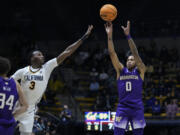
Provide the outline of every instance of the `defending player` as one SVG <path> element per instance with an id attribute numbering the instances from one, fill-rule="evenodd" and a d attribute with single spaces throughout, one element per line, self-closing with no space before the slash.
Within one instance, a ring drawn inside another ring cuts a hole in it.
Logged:
<path id="1" fill-rule="evenodd" d="M 29 106 L 27 111 L 18 118 L 19 122 L 21 123 L 20 128 L 21 135 L 31 135 L 34 121 L 34 115 L 36 107 L 36 106 L 39 102 L 40 101 L 42 96 L 46 89 L 50 75 L 54 68 L 58 66 L 60 64 L 69 56 L 82 44 L 85 39 L 87 39 L 91 32 L 93 28 L 92 24 L 91 26 L 89 26 L 87 31 L 82 38 L 81 38 L 76 42 L 71 45 L 65 49 L 65 51 L 61 53 L 58 57 L 51 60 L 50 60 L 44 64 L 44 57 L 41 51 L 33 51 L 31 58 L 31 65 L 21 69 L 16 72 L 12 77 L 16 80 L 21 80 L 21 85 L 24 92 Z"/>
<path id="2" fill-rule="evenodd" d="M 134 135 L 143 135 L 143 130 L 146 124 L 145 125 L 144 114 L 144 108 L 142 100 L 142 86 L 144 78 L 144 76 L 146 68 L 140 57 L 138 53 L 138 51 L 134 42 L 130 35 L 130 23 L 128 20 L 127 25 L 127 27 L 122 26 L 123 31 L 124 29 L 124 34 L 126 35 L 132 55 L 128 56 L 127 62 L 126 65 L 128 67 L 124 67 L 122 63 L 120 62 L 114 49 L 114 46 L 112 38 L 113 28 L 112 23 L 109 23 L 105 24 L 105 27 L 108 38 L 108 48 L 111 60 L 114 67 L 117 73 L 117 85 L 118 89 L 119 101 L 117 109 L 116 116 L 114 124 L 115 129 L 114 130 L 114 135 L 124 135 L 128 123 L 130 122 L 132 126 Z"/>
<path id="3" fill-rule="evenodd" d="M 7 73 L 9 72 L 11 65 L 10 67 L 10 63 L 8 59 L 1 57 L 0 58 L 0 134 L 3 135 L 14 135 L 15 121 L 14 117 L 16 117 L 20 114 L 26 111 L 28 106 L 21 89 L 19 84 L 16 82 L 11 77 L 11 79 L 7 77 Z M 18 100 L 19 100 L 21 106 L 13 115 L 13 110 L 15 105 Z"/>

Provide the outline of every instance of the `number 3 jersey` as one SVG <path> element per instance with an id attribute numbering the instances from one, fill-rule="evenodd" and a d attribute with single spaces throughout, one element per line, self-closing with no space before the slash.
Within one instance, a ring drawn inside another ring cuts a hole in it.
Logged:
<path id="1" fill-rule="evenodd" d="M 17 90 L 15 80 L 11 78 L 12 79 L 5 79 L 1 77 L 0 78 L 0 125 L 5 125 L 9 126 L 15 122 L 13 115 L 12 116 L 13 109 L 15 105 L 15 104 L 19 98 Z"/>
<path id="2" fill-rule="evenodd" d="M 140 74 L 137 68 L 135 68 L 131 71 L 128 70 L 128 68 L 123 68 L 120 74 L 120 76 L 117 81 L 118 92 L 119 98 L 119 102 L 117 110 L 121 111 L 125 111 L 131 109 L 144 109 L 143 103 L 142 100 L 142 89 L 143 81 L 140 76 Z"/>
<path id="3" fill-rule="evenodd" d="M 39 69 L 34 69 L 30 66 L 28 66 L 17 71 L 12 77 L 16 80 L 21 80 L 21 86 L 24 93 L 30 109 L 30 107 L 34 108 L 35 105 L 40 101 L 42 96 L 46 89 L 50 75 L 54 68 L 58 66 L 56 58 L 53 59 L 47 62 Z"/>

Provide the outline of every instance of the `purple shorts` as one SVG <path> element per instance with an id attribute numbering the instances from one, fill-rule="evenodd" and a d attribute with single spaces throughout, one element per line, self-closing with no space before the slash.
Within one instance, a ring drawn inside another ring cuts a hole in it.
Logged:
<path id="1" fill-rule="evenodd" d="M 127 129 L 129 123 L 130 125 L 131 123 L 132 130 L 135 129 L 143 128 L 147 125 L 146 124 L 144 117 L 144 110 L 142 109 L 137 110 L 135 109 L 130 109 L 124 110 L 124 108 L 122 109 L 118 108 L 117 110 L 116 117 L 114 122 L 114 126 L 119 128 L 126 129 Z"/>
<path id="2" fill-rule="evenodd" d="M 12 126 L 4 126 L 0 125 L 0 134 L 5 135 L 14 135 L 14 130 L 15 126 L 14 125 Z"/>

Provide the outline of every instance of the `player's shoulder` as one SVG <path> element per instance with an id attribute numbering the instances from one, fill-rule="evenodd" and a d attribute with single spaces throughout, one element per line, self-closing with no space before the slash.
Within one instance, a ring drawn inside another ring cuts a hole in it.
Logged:
<path id="1" fill-rule="evenodd" d="M 21 68 L 16 71 L 17 72 L 23 72 L 28 69 L 29 66 L 27 66 L 22 68 Z"/>
<path id="2" fill-rule="evenodd" d="M 20 69 L 22 71 L 26 71 L 30 69 L 30 66 L 29 65 Z"/>
<path id="3" fill-rule="evenodd" d="M 134 72 L 138 73 L 139 75 L 140 73 L 140 71 L 138 67 L 135 67 L 134 70 Z"/>
<path id="4" fill-rule="evenodd" d="M 127 67 L 123 67 L 120 72 L 121 73 L 123 73 L 128 72 L 128 68 Z"/>

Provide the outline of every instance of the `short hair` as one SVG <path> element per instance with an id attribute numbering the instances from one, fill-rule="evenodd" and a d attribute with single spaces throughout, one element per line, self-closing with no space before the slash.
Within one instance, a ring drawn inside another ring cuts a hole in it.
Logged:
<path id="1" fill-rule="evenodd" d="M 27 60 L 30 65 L 31 63 L 31 59 L 33 55 L 33 53 L 37 51 L 41 52 L 43 51 L 36 49 L 38 50 L 31 50 L 28 55 L 28 59 Z"/>
<path id="2" fill-rule="evenodd" d="M 37 50 L 31 50 L 29 54 L 28 53 L 28 57 L 30 60 L 33 55 L 33 53 L 37 51 L 41 52 L 43 51 Z"/>
<path id="3" fill-rule="evenodd" d="M 126 54 L 126 58 L 127 60 L 129 56 L 133 56 L 134 55 L 130 52 L 132 51 L 128 51 Z"/>
<path id="4" fill-rule="evenodd" d="M 2 75 L 6 74 L 10 71 L 11 67 L 10 61 L 6 58 L 0 56 L 0 75 Z"/>

